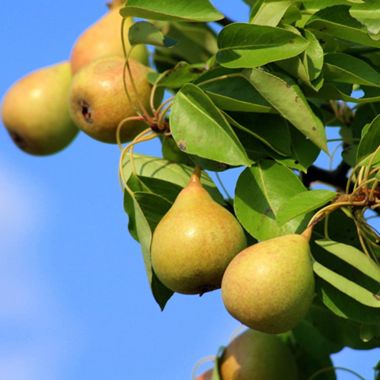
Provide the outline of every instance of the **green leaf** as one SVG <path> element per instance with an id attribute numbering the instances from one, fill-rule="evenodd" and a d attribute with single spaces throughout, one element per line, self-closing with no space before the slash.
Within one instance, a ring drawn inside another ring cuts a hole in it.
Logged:
<path id="1" fill-rule="evenodd" d="M 285 118 L 291 122 L 294 126 L 317 146 L 327 152 L 327 143 L 326 134 L 322 122 L 314 113 L 310 107 L 300 88 L 295 83 L 288 79 L 284 79 L 266 71 L 259 69 L 253 69 L 245 73 L 250 81 L 260 94 Z"/>
<path id="2" fill-rule="evenodd" d="M 140 177 L 145 177 L 158 179 L 180 186 L 181 188 L 185 187 L 188 183 L 194 168 L 186 165 L 173 163 L 173 162 L 155 157 L 137 154 L 134 154 L 133 159 L 134 166 L 137 173 Z M 202 184 L 216 202 L 223 204 L 224 202 L 223 198 L 215 185 L 208 175 L 204 172 L 202 172 L 201 179 Z M 132 170 L 129 158 L 129 156 L 127 156 L 122 164 L 124 178 L 127 182 L 132 175 Z"/>
<path id="3" fill-rule="evenodd" d="M 208 0 L 194 0 L 190 1 L 186 0 L 167 0 L 163 1 L 141 0 L 128 0 L 128 3 L 120 10 L 123 17 L 130 16 L 155 20 L 168 20 L 177 21 L 200 22 L 206 22 L 215 21 L 223 18 L 224 16 L 212 6 Z"/>
<path id="4" fill-rule="evenodd" d="M 226 111 L 251 112 L 260 112 L 264 113 L 273 112 L 273 109 L 269 103 L 265 100 L 245 77 L 236 75 L 233 77 L 224 76 L 211 81 L 206 81 L 203 85 L 201 81 L 198 85 L 205 91 L 217 106 Z"/>
<path id="5" fill-rule="evenodd" d="M 305 38 L 310 42 L 304 54 L 303 61 L 304 66 L 308 77 L 310 81 L 317 79 L 320 75 L 323 67 L 324 59 L 324 52 L 321 46 L 319 41 L 313 33 L 307 30 L 304 30 Z"/>
<path id="6" fill-rule="evenodd" d="M 343 100 L 349 102 L 361 104 L 372 103 L 380 102 L 380 92 L 379 88 L 375 87 L 368 87 L 362 85 L 359 89 L 363 91 L 364 95 L 360 97 L 351 96 L 352 91 L 348 92 L 344 89 L 338 85 L 334 87 L 335 89 L 337 97 L 335 99 Z"/>
<path id="7" fill-rule="evenodd" d="M 177 94 L 173 103 L 170 119 L 171 132 L 179 148 L 187 153 L 193 154 L 208 159 L 231 165 L 250 165 L 251 163 L 244 149 L 233 130 L 221 112 L 204 92 L 198 87 L 189 83 L 181 89 Z"/>
<path id="8" fill-rule="evenodd" d="M 162 310 L 173 293 L 173 292 L 165 287 L 157 278 L 154 274 L 152 268 L 150 254 L 150 248 L 152 236 L 152 229 L 137 198 L 132 194 L 125 192 L 125 202 L 133 206 L 129 218 L 133 217 L 134 221 L 136 236 L 141 246 L 147 276 L 154 298 Z M 151 193 L 144 193 L 145 197 L 143 205 L 150 210 L 151 221 L 155 212 L 157 216 L 158 210 L 153 211 L 155 203 L 158 204 L 165 209 L 160 211 L 165 212 L 167 206 L 171 206 L 164 199 Z M 142 196 L 143 193 L 140 193 L 140 201 Z"/>
<path id="9" fill-rule="evenodd" d="M 363 339 L 363 330 L 372 329 L 377 329 L 377 325 L 364 325 L 357 322 L 339 317 L 334 314 L 322 305 L 317 305 L 315 302 L 311 309 L 308 318 L 312 323 L 325 338 L 327 346 L 331 347 L 332 352 L 337 352 L 346 346 L 351 348 L 365 350 L 380 347 L 380 337 L 376 337 L 377 334 L 373 334 L 373 339 Z"/>
<path id="10" fill-rule="evenodd" d="M 294 77 L 302 81 L 317 92 L 323 83 L 323 78 L 320 77 L 324 60 L 324 51 L 315 35 L 311 32 L 307 30 L 304 30 L 305 37 L 309 42 L 307 49 L 299 56 L 277 62 L 276 64 Z"/>
<path id="11" fill-rule="evenodd" d="M 368 34 L 366 28 L 363 27 L 362 24 L 352 17 L 349 12 L 349 7 L 344 5 L 338 5 L 323 9 L 314 14 L 309 20 L 305 26 L 314 30 L 317 34 L 325 34 L 340 38 L 340 39 L 349 41 L 351 43 L 355 43 L 373 47 L 380 47 L 380 41 L 373 40 Z"/>
<path id="12" fill-rule="evenodd" d="M 269 148 L 280 155 L 287 156 L 291 154 L 291 138 L 287 121 L 278 115 L 268 114 L 242 113 L 232 113 L 226 116 L 232 126 L 234 126 L 256 138 Z"/>
<path id="13" fill-rule="evenodd" d="M 292 167 L 303 172 L 307 172 L 307 168 L 316 160 L 321 150 L 313 143 L 302 134 L 299 130 L 294 128 L 290 128 L 292 145 L 292 153 L 291 157 L 295 159 L 294 165 L 296 165 Z"/>
<path id="14" fill-rule="evenodd" d="M 322 368 L 330 367 L 333 365 L 329 355 L 334 347 L 318 330 L 308 319 L 303 319 L 292 331 L 292 340 L 294 340 L 296 344 L 295 353 L 295 357 L 300 374 L 299 379 L 308 379 L 317 371 Z M 335 380 L 336 378 L 334 371 L 328 371 L 323 378 L 325 380 Z M 311 345 L 310 342 L 314 342 Z"/>
<path id="15" fill-rule="evenodd" d="M 377 325 L 380 324 L 380 316 L 379 309 L 366 306 L 358 302 L 345 294 L 324 280 L 318 278 L 316 285 L 316 290 L 318 295 L 325 305 L 330 310 L 339 317 L 366 324 L 373 324 Z"/>
<path id="16" fill-rule="evenodd" d="M 374 294 L 350 280 L 325 267 L 318 262 L 314 262 L 313 267 L 314 272 L 321 278 L 330 284 L 343 293 L 354 299 L 356 301 L 365 306 L 373 308 L 380 308 L 380 299 L 375 298 Z M 380 314 L 379 316 L 379 322 L 380 320 Z"/>
<path id="17" fill-rule="evenodd" d="M 318 276 L 317 287 L 318 293 L 324 304 L 338 316 L 362 323 L 371 324 L 380 324 L 380 298 L 377 296 L 380 289 L 380 268 L 363 253 L 354 247 L 349 245 L 331 241 L 322 240 L 315 242 L 319 245 L 312 246 L 313 255 L 316 260 L 314 264 L 314 270 Z"/>
<path id="18" fill-rule="evenodd" d="M 378 115 L 368 126 L 364 131 L 363 129 L 363 134 L 358 147 L 357 154 L 357 160 L 358 162 L 368 155 L 374 152 L 380 145 L 380 115 Z"/>
<path id="19" fill-rule="evenodd" d="M 179 60 L 184 60 L 191 64 L 205 62 L 217 52 L 217 41 L 215 32 L 206 24 L 199 24 L 179 22 L 155 22 L 164 33 L 167 36 L 177 41 L 176 45 L 169 49 L 157 48 L 155 52 L 155 59 L 159 56 L 164 56 L 173 60 L 173 64 L 169 67 L 175 66 Z"/>
<path id="20" fill-rule="evenodd" d="M 278 25 L 284 15 L 289 7 L 293 4 L 293 1 L 287 1 L 265 2 L 264 0 L 256 10 L 251 13 L 251 18 L 250 23 L 257 25 L 265 25 L 274 27 Z"/>
<path id="21" fill-rule="evenodd" d="M 374 68 L 364 61 L 351 55 L 342 53 L 330 53 L 325 56 L 324 78 L 330 81 L 371 86 L 380 87 L 380 75 Z"/>
<path id="22" fill-rule="evenodd" d="M 283 203 L 295 194 L 305 191 L 305 188 L 295 174 L 289 169 L 277 163 L 267 160 L 258 163 L 250 168 L 245 169 L 240 176 L 237 183 L 234 207 L 237 217 L 246 230 L 254 237 L 259 240 L 264 240 L 278 236 L 296 232 L 301 232 L 306 227 L 306 223 L 303 217 L 294 218 L 289 222 L 280 226 L 277 220 L 278 211 Z"/>
<path id="23" fill-rule="evenodd" d="M 218 37 L 219 50 L 217 54 L 217 60 L 222 66 L 230 68 L 254 68 L 272 62 L 296 56 L 304 51 L 307 47 L 309 42 L 299 35 L 283 29 L 275 27 L 238 23 L 233 23 L 222 30 Z"/>
<path id="24" fill-rule="evenodd" d="M 220 371 L 221 359 L 222 354 L 225 348 L 226 347 L 220 347 L 216 356 L 215 355 L 214 364 L 212 375 L 212 376 L 211 380 L 222 380 L 221 377 Z"/>
<path id="25" fill-rule="evenodd" d="M 157 80 L 156 85 L 160 87 L 170 88 L 173 89 L 180 88 L 186 84 L 195 80 L 201 75 L 204 70 L 204 64 L 189 64 L 185 62 L 181 61 L 176 64 L 173 68 L 168 70 L 161 74 Z"/>
<path id="26" fill-rule="evenodd" d="M 335 192 L 327 190 L 313 190 L 299 193 L 288 199 L 284 203 L 280 208 L 277 215 L 277 219 L 280 224 L 283 224 L 301 215 L 304 215 L 321 207 L 325 205 L 338 195 Z"/>
<path id="27" fill-rule="evenodd" d="M 352 17 L 356 19 L 366 27 L 369 34 L 374 38 L 378 39 L 380 32 L 380 11 L 379 4 L 377 0 L 367 0 L 361 4 L 356 4 L 351 7 L 349 11 Z"/>
<path id="28" fill-rule="evenodd" d="M 132 46 L 140 44 L 146 44 L 155 46 L 170 47 L 175 45 L 176 41 L 166 36 L 161 32 L 159 28 L 148 22 L 144 21 L 139 21 L 141 22 L 136 22 L 130 27 L 129 32 L 129 41 Z"/>
<path id="29" fill-rule="evenodd" d="M 368 277 L 372 279 L 379 284 L 379 291 L 380 289 L 380 267 L 373 261 L 362 252 L 356 248 L 349 245 L 329 240 L 318 240 L 315 242 L 325 250 L 347 263 Z M 379 306 L 380 308 L 380 301 Z"/>

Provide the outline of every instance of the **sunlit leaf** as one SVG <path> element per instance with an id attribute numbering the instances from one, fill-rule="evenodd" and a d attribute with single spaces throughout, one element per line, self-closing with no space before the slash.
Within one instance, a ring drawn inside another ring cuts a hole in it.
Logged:
<path id="1" fill-rule="evenodd" d="M 315 190 L 311 191 L 308 191 L 296 194 L 285 202 L 284 203 L 279 210 L 277 215 L 277 219 L 280 224 L 285 223 L 294 218 L 301 215 L 304 215 L 323 206 L 333 199 L 337 195 L 336 192 L 325 190 Z"/>
<path id="2" fill-rule="evenodd" d="M 273 27 L 239 23 L 233 23 L 222 30 L 218 37 L 219 50 L 217 54 L 217 61 L 223 66 L 230 68 L 254 68 L 272 62 L 296 56 L 305 50 L 308 46 L 309 42 L 301 36 L 284 29 Z"/>
<path id="3" fill-rule="evenodd" d="M 170 122 L 172 134 L 180 149 L 190 154 L 232 165 L 244 165 L 248 166 L 252 163 L 247 156 L 244 149 L 233 130 L 221 112 L 204 92 L 198 87 L 194 85 L 188 84 L 181 89 L 177 94 L 173 105 L 170 117 Z"/>
<path id="4" fill-rule="evenodd" d="M 272 161 L 262 161 L 251 167 L 245 169 L 238 179 L 234 206 L 236 214 L 239 220 L 248 232 L 254 237 L 259 240 L 263 240 L 278 236 L 296 232 L 302 232 L 306 226 L 306 222 L 302 216 L 293 219 L 286 224 L 280 225 L 277 220 L 277 214 L 282 204 L 287 200 L 296 194 L 305 191 L 305 188 L 295 174 L 289 169 L 284 166 Z"/>
<path id="5" fill-rule="evenodd" d="M 221 13 L 214 8 L 208 0 L 168 0 L 162 1 L 140 0 L 128 0 L 127 5 L 120 10 L 123 17 L 131 16 L 156 20 L 188 21 L 193 22 L 208 22 L 218 20 L 224 17 Z"/>
<path id="6" fill-rule="evenodd" d="M 319 147 L 327 152 L 327 141 L 324 127 L 320 119 L 314 114 L 300 88 L 293 82 L 288 79 L 277 76 L 261 69 L 253 69 L 245 73 L 253 85 L 257 90 L 282 116 L 288 120 L 302 133 Z"/>

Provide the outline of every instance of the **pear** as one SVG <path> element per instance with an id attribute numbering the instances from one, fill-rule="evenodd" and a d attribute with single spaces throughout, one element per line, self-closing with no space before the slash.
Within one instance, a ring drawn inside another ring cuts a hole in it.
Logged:
<path id="1" fill-rule="evenodd" d="M 268 333 L 281 333 L 289 330 L 296 326 L 300 320 L 304 318 L 311 305 L 314 294 L 314 280 L 311 257 L 308 239 L 301 235 L 289 234 L 255 244 L 245 249 L 234 258 L 226 270 L 222 282 L 222 295 L 225 306 L 232 316 L 247 326 Z"/>
<path id="2" fill-rule="evenodd" d="M 247 330 L 234 339 L 226 348 L 220 360 L 220 370 L 221 380 L 281 380 L 279 379 L 293 380 L 297 380 L 297 368 L 295 360 L 288 347 L 277 336 L 251 330 Z"/>
<path id="3" fill-rule="evenodd" d="M 145 107 L 149 109 L 149 102 L 151 87 L 147 79 L 149 68 L 134 60 L 130 60 L 130 67 L 138 95 L 133 88 L 128 74 L 126 74 L 127 89 L 130 97 L 130 102 L 123 85 L 123 70 L 125 62 L 123 58 L 114 56 L 100 59 L 86 66 L 74 76 L 70 93 L 70 110 L 72 118 L 79 128 L 92 137 L 97 140 L 109 143 L 115 143 L 117 128 L 120 122 L 126 118 L 137 115 L 138 97 Z M 122 129 L 122 141 L 129 141 L 146 127 L 145 123 L 129 122 Z"/>
<path id="4" fill-rule="evenodd" d="M 35 155 L 46 155 L 55 153 L 66 147 L 78 133 L 78 129 L 70 118 L 67 102 L 71 81 L 71 71 L 68 61 L 42 68 L 27 75 L 15 83 L 8 91 L 3 99 L 2 110 L 2 116 L 3 122 L 15 144 L 25 152 Z"/>
<path id="5" fill-rule="evenodd" d="M 209 370 L 205 372 L 199 376 L 198 376 L 196 380 L 212 380 L 213 372 L 213 370 Z"/>
<path id="6" fill-rule="evenodd" d="M 84 31 L 82 35 L 77 40 L 72 50 L 70 60 L 73 75 L 82 68 L 97 59 L 109 56 L 117 56 L 124 57 L 124 54 L 121 37 L 121 26 L 122 18 L 119 12 L 121 1 L 112 3 L 110 11 L 94 24 Z M 134 59 L 144 64 L 148 64 L 148 53 L 145 45 L 138 45 L 132 49 L 130 58 Z M 131 49 L 128 38 L 128 33 L 129 29 L 133 24 L 132 18 L 127 18 L 124 27 L 124 39 L 127 52 Z"/>
<path id="7" fill-rule="evenodd" d="M 176 292 L 186 294 L 200 294 L 220 287 L 222 277 L 225 269 L 234 256 L 246 246 L 246 238 L 242 228 L 234 216 L 223 207 L 213 200 L 207 191 L 201 185 L 198 172 L 192 175 L 188 185 L 180 192 L 172 206 L 156 227 L 152 240 L 151 251 L 152 267 L 161 282 L 170 289 Z"/>

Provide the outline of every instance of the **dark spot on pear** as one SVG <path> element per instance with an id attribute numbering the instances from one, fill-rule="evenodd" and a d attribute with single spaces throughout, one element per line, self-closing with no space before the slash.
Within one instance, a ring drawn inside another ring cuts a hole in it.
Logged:
<path id="1" fill-rule="evenodd" d="M 90 106 L 86 101 L 80 99 L 79 104 L 81 108 L 81 112 L 84 119 L 88 124 L 93 124 L 92 114 L 92 110 Z"/>

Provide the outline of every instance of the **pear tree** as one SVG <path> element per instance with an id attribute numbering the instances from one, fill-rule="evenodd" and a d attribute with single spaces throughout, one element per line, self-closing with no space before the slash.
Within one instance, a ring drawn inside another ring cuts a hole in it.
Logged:
<path id="1" fill-rule="evenodd" d="M 220 288 L 225 306 L 232 316 L 250 328 L 217 353 L 214 367 L 198 379 L 239 380 L 267 379 L 290 378 L 335 380 L 338 370 L 353 372 L 348 368 L 334 368 L 330 356 L 346 347 L 362 350 L 380 348 L 380 236 L 378 232 L 380 209 L 380 41 L 379 3 L 373 1 L 348 0 L 300 1 L 246 0 L 248 12 L 244 20 L 232 20 L 222 13 L 208 0 L 117 0 L 110 5 L 110 13 L 87 30 L 78 40 L 71 55 L 72 82 L 66 105 L 59 107 L 63 115 L 70 115 L 78 128 L 97 140 L 117 144 L 121 151 L 118 168 L 129 232 L 140 244 L 152 298 L 163 311 L 174 293 L 199 294 Z M 47 142 L 55 143 L 48 129 L 11 120 L 10 115 L 20 115 L 14 104 L 7 105 L 7 96 L 3 108 L 3 120 L 11 135 L 35 129 Z M 160 141 L 163 153 L 158 157 L 134 153 L 134 147 L 153 139 Z M 30 153 L 47 154 L 63 148 L 77 132 L 67 129 L 61 145 Z M 237 173 L 234 194 L 228 194 L 221 179 L 228 172 Z M 328 161 L 341 156 L 335 168 L 319 164 L 321 155 Z"/>

